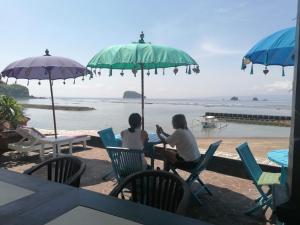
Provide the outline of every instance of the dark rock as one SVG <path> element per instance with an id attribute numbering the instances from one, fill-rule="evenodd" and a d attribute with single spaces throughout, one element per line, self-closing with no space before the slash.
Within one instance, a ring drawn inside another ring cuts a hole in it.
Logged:
<path id="1" fill-rule="evenodd" d="M 229 100 L 234 101 L 238 101 L 239 100 L 238 97 L 234 96 Z"/>
<path id="2" fill-rule="evenodd" d="M 123 95 L 124 100 L 126 98 L 141 98 L 142 95 L 140 93 L 133 91 L 125 91 Z M 144 98 L 146 98 L 145 95 Z"/>

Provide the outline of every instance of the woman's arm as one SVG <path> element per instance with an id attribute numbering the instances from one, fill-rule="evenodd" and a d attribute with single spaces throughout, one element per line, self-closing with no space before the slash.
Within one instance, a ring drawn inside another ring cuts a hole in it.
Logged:
<path id="1" fill-rule="evenodd" d="M 146 143 L 144 142 L 148 141 L 149 137 L 148 138 L 148 133 L 145 131 L 141 131 L 141 138 L 143 143 Z"/>

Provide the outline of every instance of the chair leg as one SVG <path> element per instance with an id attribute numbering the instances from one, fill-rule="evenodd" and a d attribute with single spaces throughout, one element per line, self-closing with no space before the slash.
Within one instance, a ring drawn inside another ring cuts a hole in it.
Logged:
<path id="1" fill-rule="evenodd" d="M 43 161 L 44 159 L 44 146 L 42 143 L 40 150 L 40 160 Z"/>
<path id="2" fill-rule="evenodd" d="M 203 182 L 199 177 L 198 175 L 197 181 L 204 187 L 205 191 L 206 190 L 208 194 L 212 196 L 213 195 L 211 191 L 209 189 Z"/>
<path id="3" fill-rule="evenodd" d="M 257 202 L 262 201 L 260 200 L 264 197 L 261 196 L 259 197 L 256 199 L 255 198 L 255 202 Z"/>
<path id="4" fill-rule="evenodd" d="M 264 196 L 261 196 L 260 200 L 258 201 L 257 202 L 256 206 L 255 206 L 252 208 L 251 208 L 245 212 L 246 215 L 250 215 L 252 214 L 256 211 L 260 209 L 263 209 L 264 206 L 268 207 L 266 209 L 269 207 L 272 209 L 273 208 L 272 205 L 272 198 L 264 198 Z"/>
<path id="5" fill-rule="evenodd" d="M 69 144 L 69 153 L 71 156 L 73 152 L 72 149 L 73 143 L 71 141 Z"/>

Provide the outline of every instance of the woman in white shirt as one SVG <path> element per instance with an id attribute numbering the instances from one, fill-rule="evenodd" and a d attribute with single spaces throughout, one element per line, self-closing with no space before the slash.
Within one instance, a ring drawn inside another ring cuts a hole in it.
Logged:
<path id="1" fill-rule="evenodd" d="M 122 147 L 128 148 L 131 149 L 143 150 L 144 148 L 144 144 L 148 139 L 148 135 L 146 131 L 141 130 L 141 116 L 137 113 L 132 113 L 129 117 L 129 122 L 130 128 L 127 129 L 122 131 L 121 133 L 122 141 Z"/>
<path id="2" fill-rule="evenodd" d="M 191 169 L 197 165 L 201 159 L 201 155 L 195 138 L 191 131 L 188 129 L 186 120 L 184 114 L 177 114 L 173 116 L 172 121 L 173 127 L 176 131 L 171 135 L 165 133 L 161 127 L 157 124 L 157 134 L 163 143 L 171 145 L 172 147 L 176 147 L 176 151 L 169 150 L 165 149 L 166 150 L 160 152 L 166 159 L 165 166 L 165 170 L 169 171 L 169 167 L 168 163 L 170 163 L 177 168 L 184 169 Z"/>

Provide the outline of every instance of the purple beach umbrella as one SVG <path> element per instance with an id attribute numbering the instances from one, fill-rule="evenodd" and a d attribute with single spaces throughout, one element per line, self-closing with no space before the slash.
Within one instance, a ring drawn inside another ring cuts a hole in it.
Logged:
<path id="1" fill-rule="evenodd" d="M 56 123 L 54 102 L 52 85 L 54 85 L 52 81 L 60 79 L 64 80 L 72 78 L 74 79 L 80 76 L 84 76 L 88 74 L 88 70 L 82 65 L 74 60 L 62 57 L 51 56 L 47 48 L 44 56 L 31 57 L 16 61 L 8 65 L 1 73 L 2 77 L 21 79 L 32 80 L 49 80 L 51 96 L 53 117 L 55 138 L 57 138 L 57 134 Z"/>

